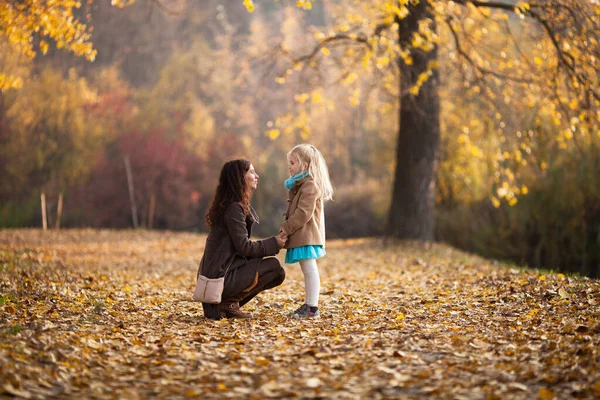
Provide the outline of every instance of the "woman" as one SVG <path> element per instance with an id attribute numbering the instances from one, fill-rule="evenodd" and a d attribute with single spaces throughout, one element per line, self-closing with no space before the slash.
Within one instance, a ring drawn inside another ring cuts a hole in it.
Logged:
<path id="1" fill-rule="evenodd" d="M 251 192 L 257 188 L 258 177 L 252 164 L 246 160 L 239 159 L 227 162 L 222 168 L 216 193 L 206 217 L 206 223 L 209 228 L 209 233 L 198 273 L 210 278 L 217 278 L 225 276 L 222 301 L 219 305 L 203 303 L 204 314 L 209 319 L 232 318 L 250 318 L 251 314 L 242 312 L 240 308 L 260 292 L 280 285 L 285 280 L 285 272 L 276 258 L 267 256 L 276 255 L 284 245 L 287 238 L 284 232 L 267 239 L 255 241 L 249 240 L 253 223 L 258 223 L 258 217 L 250 204 Z"/>

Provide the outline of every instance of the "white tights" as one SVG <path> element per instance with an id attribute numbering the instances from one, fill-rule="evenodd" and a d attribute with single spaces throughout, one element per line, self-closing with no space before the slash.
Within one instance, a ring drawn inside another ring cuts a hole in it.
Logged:
<path id="1" fill-rule="evenodd" d="M 305 260 L 300 260 L 299 262 L 304 276 L 305 286 L 305 303 L 311 306 L 318 306 L 319 295 L 320 289 L 320 278 L 318 269 L 316 259 L 307 259 Z"/>

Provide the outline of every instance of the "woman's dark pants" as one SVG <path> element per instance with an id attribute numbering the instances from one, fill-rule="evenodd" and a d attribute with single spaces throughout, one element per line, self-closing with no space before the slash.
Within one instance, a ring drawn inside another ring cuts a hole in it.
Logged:
<path id="1" fill-rule="evenodd" d="M 237 293 L 222 300 L 222 303 L 236 301 L 242 306 L 248 302 L 258 294 L 263 291 L 273 288 L 282 284 L 285 279 L 285 271 L 281 266 L 279 260 L 273 257 L 269 257 L 261 260 L 258 267 L 258 280 L 254 286 L 249 290 L 246 289 Z M 222 318 L 217 308 L 217 304 L 202 303 L 205 317 L 217 320 Z"/>

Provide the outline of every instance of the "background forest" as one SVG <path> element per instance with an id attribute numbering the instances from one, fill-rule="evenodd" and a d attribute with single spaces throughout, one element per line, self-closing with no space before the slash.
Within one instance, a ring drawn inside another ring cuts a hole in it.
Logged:
<path id="1" fill-rule="evenodd" d="M 124 158 L 130 162 L 139 227 L 157 229 L 205 231 L 203 218 L 224 160 L 243 156 L 253 163 L 261 179 L 252 203 L 261 217 L 257 235 L 275 234 L 285 207 L 286 152 L 295 144 L 308 141 L 319 148 L 327 160 L 335 190 L 334 201 L 327 205 L 326 222 L 329 238 L 383 235 L 390 205 L 398 129 L 398 99 L 395 73 L 345 73 L 344 58 L 359 50 L 321 47 L 309 70 L 293 61 L 312 52 L 323 31 L 344 29 L 339 19 L 369 18 L 369 9 L 356 7 L 349 11 L 352 1 L 319 0 L 308 10 L 301 10 L 294 1 L 262 2 L 249 14 L 240 0 L 174 0 L 159 2 L 139 1 L 125 8 L 112 7 L 109 1 L 84 2 L 77 12 L 88 18 L 96 55 L 94 63 L 52 46 L 43 57 L 32 58 L 10 51 L 4 36 L 0 36 L 0 70 L 23 78 L 20 89 L 5 88 L 0 95 L 0 228 L 41 226 L 40 194 L 45 193 L 50 226 L 56 226 L 59 196 L 64 200 L 60 227 L 132 228 L 133 223 Z M 451 28 L 438 25 L 441 141 L 436 193 L 435 239 L 485 256 L 593 276 L 600 276 L 600 133 L 597 129 L 600 114 L 587 111 L 576 99 L 564 99 L 569 112 L 581 118 L 566 119 L 546 97 L 546 93 L 495 78 L 487 88 L 474 84 L 468 70 L 456 62 L 459 50 Z M 521 57 L 531 60 L 531 74 L 550 73 L 542 68 L 551 62 L 541 54 L 542 45 L 533 25 L 524 24 L 518 13 L 507 17 L 506 24 L 518 46 L 505 47 L 506 37 L 492 34 L 497 24 L 482 14 L 472 13 L 462 20 L 464 39 L 492 52 L 502 46 L 503 58 Z M 383 71 L 391 60 L 380 57 L 375 70 Z"/>

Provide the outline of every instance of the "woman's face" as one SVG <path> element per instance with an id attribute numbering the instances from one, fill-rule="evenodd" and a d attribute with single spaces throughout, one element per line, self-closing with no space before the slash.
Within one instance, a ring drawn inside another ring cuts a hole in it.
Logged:
<path id="1" fill-rule="evenodd" d="M 249 169 L 246 173 L 245 176 L 246 183 L 251 190 L 255 190 L 257 187 L 259 177 L 255 170 L 253 165 L 251 163 Z"/>
<path id="2" fill-rule="evenodd" d="M 293 176 L 297 174 L 302 171 L 302 166 L 297 157 L 292 154 L 288 159 L 288 166 L 289 176 Z"/>

